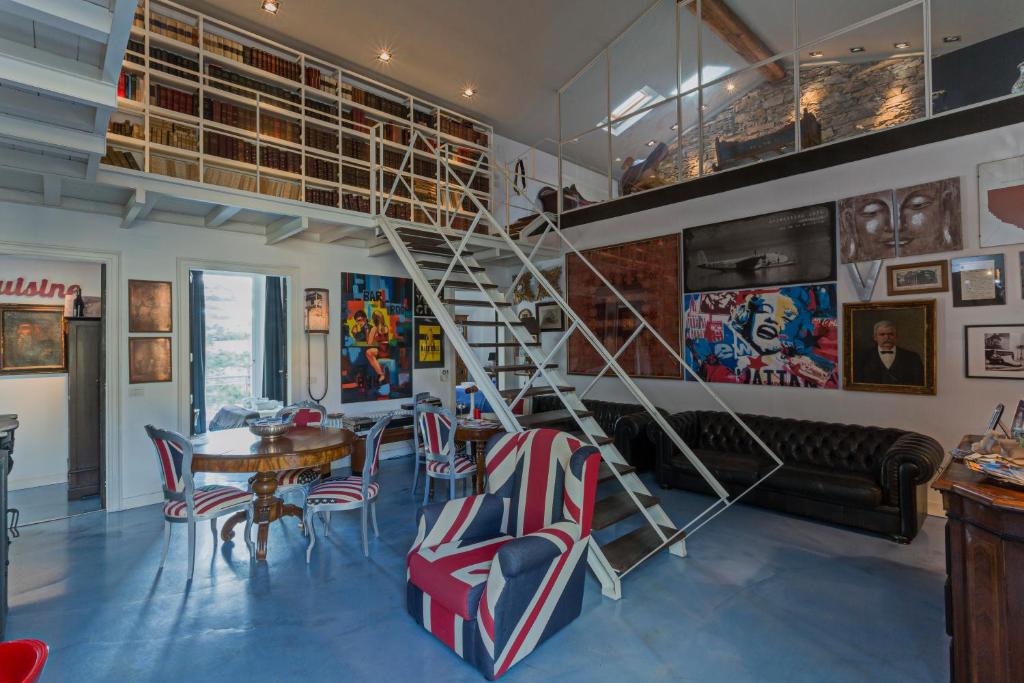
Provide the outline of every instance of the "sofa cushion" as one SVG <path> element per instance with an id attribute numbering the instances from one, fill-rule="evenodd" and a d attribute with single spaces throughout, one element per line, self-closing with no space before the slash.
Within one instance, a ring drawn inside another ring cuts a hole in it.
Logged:
<path id="1" fill-rule="evenodd" d="M 881 505 L 883 492 L 879 484 L 866 475 L 852 472 L 839 472 L 830 469 L 811 466 L 786 464 L 765 480 L 762 486 L 775 490 L 793 493 L 807 497 L 830 502 L 841 502 L 864 508 L 873 508 Z"/>
<path id="2" fill-rule="evenodd" d="M 727 483 L 751 485 L 760 477 L 760 464 L 757 458 L 747 455 L 702 449 L 694 449 L 694 453 L 703 465 L 709 469 L 716 478 Z M 670 459 L 671 466 L 692 472 L 696 475 L 696 469 L 682 453 L 677 451 Z"/>
<path id="3" fill-rule="evenodd" d="M 474 619 L 493 559 L 501 547 L 514 538 L 510 536 L 501 536 L 482 540 L 465 539 L 428 548 L 421 548 L 409 556 L 408 567 L 410 582 L 451 611 L 468 620 Z"/>

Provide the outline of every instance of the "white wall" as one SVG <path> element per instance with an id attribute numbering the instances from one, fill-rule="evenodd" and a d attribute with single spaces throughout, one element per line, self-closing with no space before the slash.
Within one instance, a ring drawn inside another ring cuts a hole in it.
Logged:
<path id="1" fill-rule="evenodd" d="M 1020 323 L 1024 317 L 1019 252 L 1024 251 L 1024 245 L 979 249 L 976 167 L 980 163 L 1024 154 L 1024 123 L 1008 127 L 792 177 L 583 226 L 570 232 L 579 249 L 677 232 L 683 228 L 744 217 L 955 176 L 961 179 L 964 251 L 885 261 L 872 301 L 887 300 L 883 268 L 889 264 L 988 253 L 1004 253 L 1007 270 L 1006 306 L 953 308 L 951 293 L 933 295 L 937 300 L 937 396 L 924 396 L 759 386 L 712 385 L 731 407 L 745 412 L 852 423 L 898 427 L 922 432 L 938 439 L 945 449 L 955 446 L 963 434 L 982 429 L 995 403 L 1004 402 L 1010 413 L 1024 394 L 1024 382 L 964 378 L 963 329 L 966 324 Z M 673 411 L 714 407 L 697 383 L 666 380 L 638 380 L 640 386 L 657 405 Z M 596 398 L 631 400 L 618 380 L 601 380 L 590 396 Z M 840 303 L 858 301 L 842 265 L 838 277 Z M 591 378 L 572 376 L 572 382 L 584 387 Z"/>
<path id="2" fill-rule="evenodd" d="M 120 253 L 121 261 L 121 282 L 108 282 L 108 295 L 119 297 L 122 312 L 127 310 L 126 280 L 136 278 L 174 281 L 175 331 L 172 336 L 175 350 L 188 341 L 177 321 L 182 320 L 180 308 L 187 305 L 187 294 L 177 285 L 178 259 L 190 259 L 233 263 L 241 267 L 290 267 L 297 270 L 294 292 L 310 286 L 329 288 L 332 311 L 340 308 L 340 273 L 344 271 L 365 272 L 389 275 L 405 275 L 396 258 L 367 258 L 365 250 L 294 240 L 271 247 L 265 246 L 263 237 L 144 221 L 128 231 L 120 228 L 118 218 L 26 205 L 1 203 L 0 241 Z M 127 321 L 122 314 L 120 374 L 121 392 L 121 498 L 125 507 L 147 504 L 161 499 L 161 487 L 151 445 L 147 441 L 142 427 L 148 423 L 177 427 L 187 423 L 179 404 L 179 382 L 187 382 L 187 368 L 182 367 L 175 351 L 172 383 L 127 386 Z M 397 407 L 402 400 L 342 406 L 340 402 L 340 323 L 336 315 L 332 320 L 328 342 L 329 390 L 324 402 L 328 409 L 359 413 L 376 412 Z M 295 401 L 306 397 L 306 342 L 301 334 L 292 337 L 292 396 Z M 423 370 L 414 372 L 414 389 L 448 395 L 440 380 L 441 370 Z M 314 393 L 323 388 L 322 354 L 318 338 L 313 340 L 312 367 Z M 25 460 L 29 455 L 20 431 L 17 451 Z M 301 330 L 301 309 L 294 312 Z"/>
<path id="3" fill-rule="evenodd" d="M 10 490 L 65 482 L 67 478 L 68 432 L 67 374 L 0 375 L 0 414 L 13 413 L 19 415 L 20 425 L 16 435 L 16 465 L 9 480 Z M 0 303 L 51 305 L 64 305 L 63 297 L 31 296 L 4 294 L 18 289 L 17 280 L 23 278 L 21 290 L 25 292 L 30 282 L 39 285 L 44 278 L 50 283 L 60 283 L 66 289 L 78 284 L 86 296 L 101 296 L 101 267 L 96 264 L 41 260 L 0 255 Z M 47 286 L 46 293 L 60 294 Z"/>

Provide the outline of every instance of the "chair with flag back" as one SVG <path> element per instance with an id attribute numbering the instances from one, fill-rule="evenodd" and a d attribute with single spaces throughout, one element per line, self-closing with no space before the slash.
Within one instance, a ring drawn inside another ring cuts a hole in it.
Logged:
<path id="1" fill-rule="evenodd" d="M 486 466 L 488 477 L 487 493 L 422 507 L 418 514 L 416 539 L 407 556 L 407 609 L 417 622 L 493 681 L 549 637 L 576 618 L 581 612 L 587 555 L 600 458 L 599 450 L 565 433 L 550 429 L 538 429 L 525 432 L 495 435 L 488 444 Z"/>
<path id="2" fill-rule="evenodd" d="M 413 412 L 414 477 L 411 492 L 415 499 L 420 470 L 425 464 L 425 452 L 422 439 L 420 433 L 420 422 L 421 408 L 431 397 L 430 392 L 421 392 L 414 395 Z M 425 487 L 429 480 L 424 475 Z"/>
<path id="3" fill-rule="evenodd" d="M 449 481 L 449 499 L 455 499 L 455 481 L 471 482 L 476 472 L 476 464 L 473 459 L 458 453 L 455 440 L 456 418 L 449 410 L 433 406 L 421 406 L 419 410 L 420 427 L 419 432 L 424 444 L 426 474 L 423 504 L 427 503 L 431 491 L 430 478 Z"/>
<path id="4" fill-rule="evenodd" d="M 179 433 L 147 425 L 145 429 L 155 448 L 160 468 L 165 501 L 163 508 L 165 524 L 165 540 L 160 562 L 160 569 L 164 565 L 169 545 L 172 525 L 182 523 L 187 524 L 188 534 L 188 581 L 192 580 L 194 567 L 196 522 L 210 520 L 215 550 L 217 545 L 217 518 L 242 511 L 247 513 L 244 537 L 251 556 L 255 557 L 255 549 L 250 537 L 253 513 L 253 493 L 231 486 L 220 485 L 194 486 L 192 467 L 193 448 L 190 441 Z"/>
<path id="5" fill-rule="evenodd" d="M 325 537 L 328 532 L 330 511 L 361 509 L 362 542 L 364 555 L 368 557 L 367 526 L 369 513 L 372 517 L 374 535 L 379 536 L 376 512 L 376 501 L 379 491 L 378 477 L 383 433 L 391 419 L 390 413 L 379 419 L 366 435 L 366 458 L 361 475 L 352 475 L 341 477 L 331 477 L 311 486 L 307 493 L 304 511 L 304 526 L 309 537 L 305 561 L 309 564 L 316 539 L 313 521 L 317 513 L 326 513 L 321 515 Z"/>
<path id="6" fill-rule="evenodd" d="M 290 493 L 299 492 L 304 496 L 309 486 L 322 478 L 321 467 L 309 467 L 284 470 L 277 473 L 277 488 L 275 494 L 282 498 Z M 284 418 L 294 415 L 292 421 L 293 425 L 300 427 L 314 426 L 318 427 L 324 424 L 327 416 L 326 408 L 312 401 L 306 400 L 281 409 L 276 416 Z"/>

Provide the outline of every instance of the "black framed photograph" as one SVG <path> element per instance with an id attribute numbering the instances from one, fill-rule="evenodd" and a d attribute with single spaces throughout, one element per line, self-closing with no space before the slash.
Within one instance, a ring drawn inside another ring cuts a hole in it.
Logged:
<path id="1" fill-rule="evenodd" d="M 564 331 L 566 326 L 564 311 L 556 302 L 549 302 L 547 303 L 537 303 L 535 309 L 536 311 L 535 316 L 541 332 L 558 331 Z"/>
<path id="2" fill-rule="evenodd" d="M 843 343 L 844 388 L 848 390 L 935 395 L 936 391 L 936 349 L 935 300 L 922 300 L 843 304 Z"/>
<path id="3" fill-rule="evenodd" d="M 922 262 L 887 266 L 887 292 L 890 296 L 945 292 L 949 290 L 949 266 L 946 260 Z"/>
<path id="4" fill-rule="evenodd" d="M 415 368 L 422 369 L 441 368 L 445 367 L 444 350 L 445 343 L 443 330 L 437 320 L 432 318 L 416 318 L 414 326 L 415 345 L 416 349 Z"/>
<path id="5" fill-rule="evenodd" d="M 518 317 L 525 327 L 533 342 L 538 342 L 539 340 L 540 329 L 537 319 L 534 315 L 534 313 L 529 307 L 525 307 L 518 312 Z"/>
<path id="6" fill-rule="evenodd" d="M 984 306 L 1005 304 L 1005 271 L 1003 254 L 984 255 L 955 258 L 951 260 L 953 300 L 954 307 Z"/>
<path id="7" fill-rule="evenodd" d="M 965 376 L 971 378 L 1010 379 L 1024 379 L 1024 324 L 1006 324 L 1002 325 L 965 325 L 964 339 Z"/>

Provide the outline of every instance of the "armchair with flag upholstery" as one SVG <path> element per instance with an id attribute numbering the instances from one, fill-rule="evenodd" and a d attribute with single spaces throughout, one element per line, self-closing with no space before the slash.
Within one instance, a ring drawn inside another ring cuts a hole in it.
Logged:
<path id="1" fill-rule="evenodd" d="M 416 621 L 493 681 L 580 614 L 595 494 L 601 457 L 597 449 L 561 431 L 537 429 L 523 432 L 496 435 L 489 441 L 486 458 L 487 493 L 425 506 L 418 513 L 416 539 L 407 556 L 407 608 Z"/>

